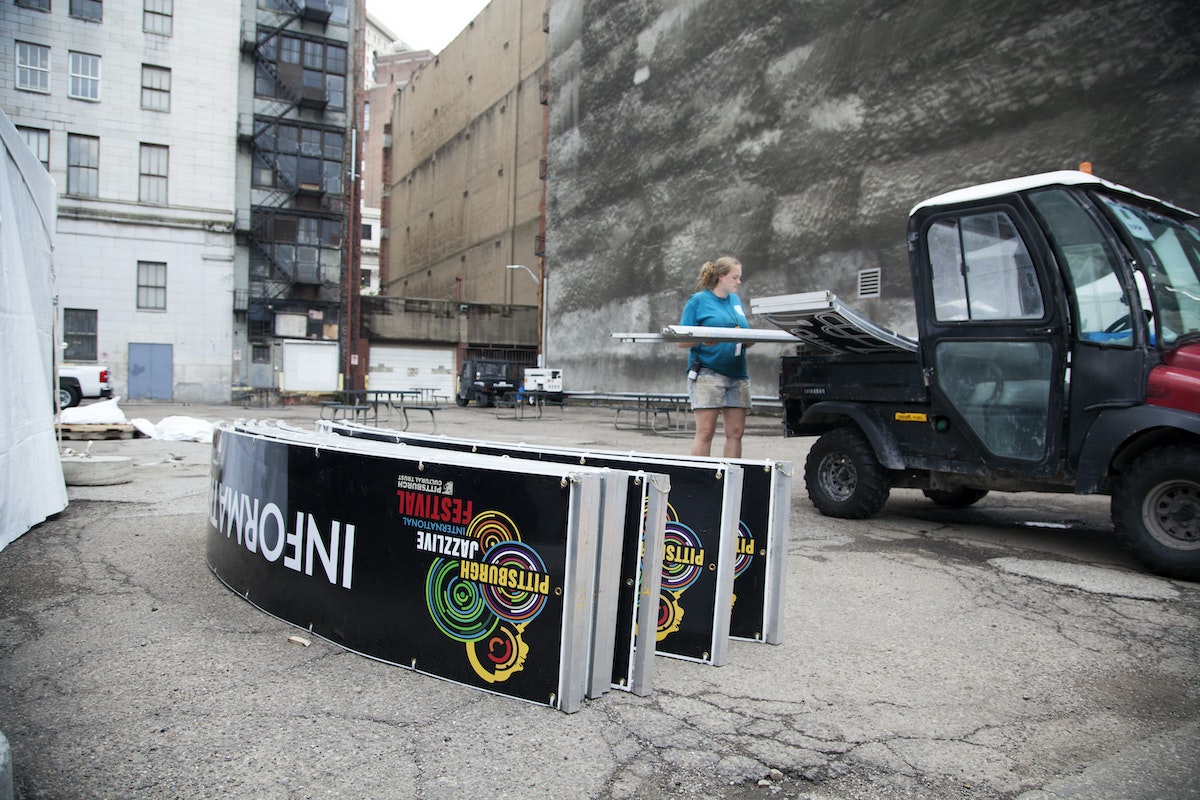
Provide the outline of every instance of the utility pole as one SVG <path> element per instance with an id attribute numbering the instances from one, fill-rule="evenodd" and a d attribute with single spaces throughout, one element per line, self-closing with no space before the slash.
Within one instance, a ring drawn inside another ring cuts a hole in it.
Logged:
<path id="1" fill-rule="evenodd" d="M 368 355 L 361 341 L 361 267 L 362 195 L 361 184 L 363 105 L 365 29 L 366 25 L 365 0 L 355 0 L 352 11 L 354 32 L 351 45 L 351 74 L 352 78 L 351 129 L 348 178 L 345 195 L 347 204 L 344 264 L 342 286 L 342 322 L 339 333 L 345 389 L 364 389 Z"/>

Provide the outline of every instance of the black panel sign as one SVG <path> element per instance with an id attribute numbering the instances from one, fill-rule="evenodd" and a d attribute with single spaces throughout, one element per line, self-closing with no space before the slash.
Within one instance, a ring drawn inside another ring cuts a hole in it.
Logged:
<path id="1" fill-rule="evenodd" d="M 543 704 L 558 705 L 564 636 L 568 545 L 577 493 L 562 477 L 439 463 L 425 450 L 419 462 L 398 449 L 392 458 L 301 445 L 219 428 L 214 436 L 207 546 L 207 562 L 221 580 L 260 608 L 350 649 L 389 662 L 471 686 Z"/>
<path id="2" fill-rule="evenodd" d="M 765 617 L 768 604 L 768 546 L 773 544 L 770 517 L 774 468 L 748 464 L 744 466 L 742 495 L 734 571 L 734 592 L 729 635 L 739 639 L 761 640 L 765 638 Z"/>
<path id="3" fill-rule="evenodd" d="M 733 603 L 728 634 L 734 638 L 779 644 L 782 621 L 783 564 L 786 554 L 788 496 L 792 466 L 790 462 L 760 461 L 749 459 L 721 459 L 684 456 L 676 457 L 634 453 L 588 452 L 566 448 L 530 448 L 524 445 L 519 451 L 496 443 L 481 444 L 468 441 L 368 429 L 347 425 L 333 428 L 338 432 L 435 447 L 473 448 L 477 451 L 536 457 L 566 463 L 585 459 L 586 463 L 612 465 L 614 460 L 628 467 L 656 469 L 658 460 L 672 460 L 709 467 L 725 461 L 743 467 L 743 473 L 734 570 Z"/>
<path id="4" fill-rule="evenodd" d="M 330 429 L 343 435 L 417 446 L 535 459 L 564 464 L 580 464 L 582 459 L 587 466 L 620 469 L 647 469 L 667 475 L 671 481 L 667 518 L 657 620 L 657 653 L 708 662 L 721 663 L 729 630 L 732 598 L 728 595 L 734 562 L 722 563 L 721 530 L 726 498 L 726 480 L 741 480 L 741 467 L 691 461 L 641 457 L 634 458 L 613 453 L 583 453 L 577 451 L 507 445 L 500 443 L 422 436 L 363 427 L 334 425 Z M 748 592 L 747 606 L 762 596 L 757 586 Z M 619 618 L 630 619 L 637 609 L 622 607 Z M 744 573 L 757 560 L 749 556 L 742 560 Z M 637 549 L 627 541 L 627 562 L 629 551 Z M 614 664 L 614 674 L 620 674 L 621 666 Z M 629 569 L 633 562 L 623 565 L 623 570 Z M 765 586 L 765 576 L 758 583 Z"/>

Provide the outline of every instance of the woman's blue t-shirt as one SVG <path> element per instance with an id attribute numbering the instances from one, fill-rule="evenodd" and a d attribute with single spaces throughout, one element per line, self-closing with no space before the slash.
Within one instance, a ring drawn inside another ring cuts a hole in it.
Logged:
<path id="1" fill-rule="evenodd" d="M 748 321 L 740 300 L 735 293 L 725 298 L 718 297 L 710 290 L 703 290 L 694 294 L 688 301 L 683 311 L 680 324 L 690 326 L 729 327 L 749 328 Z M 748 378 L 748 370 L 743 347 L 733 342 L 720 342 L 715 344 L 695 345 L 690 350 L 690 362 L 699 361 L 700 365 L 731 378 Z"/>

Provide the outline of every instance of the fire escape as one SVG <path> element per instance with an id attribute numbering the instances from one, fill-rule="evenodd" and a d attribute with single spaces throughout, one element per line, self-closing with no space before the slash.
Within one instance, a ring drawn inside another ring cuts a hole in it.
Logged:
<path id="1" fill-rule="evenodd" d="M 303 159 L 298 148 L 289 152 L 282 144 L 284 132 L 336 136 L 340 143 L 346 127 L 344 109 L 330 109 L 325 79 L 310 80 L 300 48 L 321 47 L 331 14 L 329 0 L 276 0 L 274 12 L 260 11 L 256 21 L 246 21 L 242 36 L 242 52 L 253 59 L 255 70 L 253 115 L 243 114 L 238 123 L 238 143 L 250 151 L 252 164 L 249 208 L 238 209 L 237 232 L 249 250 L 249 289 L 245 298 L 235 298 L 235 310 L 248 314 L 251 342 L 263 342 L 275 335 L 274 314 L 281 312 L 303 314 L 310 319 L 336 321 L 339 298 L 340 265 L 329 265 L 322 256 L 320 232 L 336 224 L 337 239 L 345 234 L 345 204 L 342 191 L 327 191 L 320 159 Z M 329 43 L 344 47 L 347 42 L 329 39 Z M 340 145 L 337 160 L 345 159 Z"/>

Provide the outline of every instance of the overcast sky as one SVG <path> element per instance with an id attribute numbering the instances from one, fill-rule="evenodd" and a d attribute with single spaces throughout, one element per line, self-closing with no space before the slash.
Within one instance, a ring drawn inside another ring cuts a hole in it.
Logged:
<path id="1" fill-rule="evenodd" d="M 367 10 L 414 50 L 427 49 L 437 54 L 458 35 L 488 4 L 489 0 L 367 0 Z"/>

